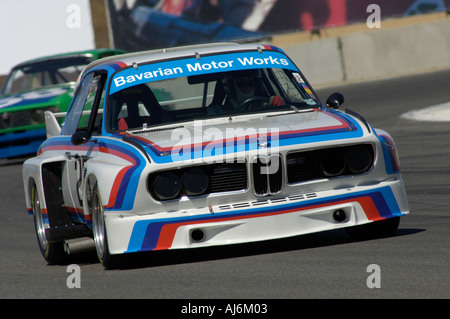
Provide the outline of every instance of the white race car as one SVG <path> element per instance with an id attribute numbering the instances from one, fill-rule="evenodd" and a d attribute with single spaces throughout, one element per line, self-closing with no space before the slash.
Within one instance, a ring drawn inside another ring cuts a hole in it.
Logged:
<path id="1" fill-rule="evenodd" d="M 27 160 L 22 167 L 27 208 L 34 217 L 39 246 L 48 263 L 59 263 L 66 255 L 94 249 L 105 268 L 114 267 L 119 255 L 145 251 L 191 248 L 261 241 L 346 227 L 351 235 L 371 234 L 388 235 L 397 231 L 400 216 L 410 213 L 394 142 L 388 133 L 371 127 L 361 116 L 349 110 L 337 110 L 344 97 L 336 92 L 323 105 L 295 64 L 278 48 L 270 45 L 226 43 L 175 48 L 120 55 L 99 60 L 88 65 L 79 77 L 73 100 L 67 114 L 46 112 L 47 140 L 42 144 L 36 157 Z M 67 116 L 62 128 L 57 119 L 61 116 Z"/>

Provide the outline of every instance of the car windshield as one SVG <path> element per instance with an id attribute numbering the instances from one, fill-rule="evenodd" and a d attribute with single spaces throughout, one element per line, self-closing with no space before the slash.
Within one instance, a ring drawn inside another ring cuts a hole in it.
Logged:
<path id="1" fill-rule="evenodd" d="M 107 131 L 138 130 L 153 126 L 203 119 L 220 116 L 233 116 L 244 114 L 280 111 L 296 111 L 302 109 L 309 109 L 320 106 L 319 100 L 313 93 L 295 66 L 291 62 L 285 67 L 271 67 L 257 68 L 254 63 L 250 68 L 242 69 L 228 68 L 226 63 L 233 64 L 225 61 L 212 63 L 200 65 L 196 63 L 189 65 L 185 59 L 179 68 L 176 64 L 151 64 L 151 72 L 144 68 L 138 67 L 126 69 L 124 73 L 118 72 L 113 79 L 110 90 L 107 109 Z M 186 75 L 190 70 L 192 75 Z"/>
<path id="2" fill-rule="evenodd" d="M 3 94 L 13 94 L 49 86 L 67 83 L 74 82 L 84 67 L 94 59 L 90 56 L 80 56 L 76 57 L 65 57 L 50 59 L 24 65 L 13 69 L 4 86 Z"/>

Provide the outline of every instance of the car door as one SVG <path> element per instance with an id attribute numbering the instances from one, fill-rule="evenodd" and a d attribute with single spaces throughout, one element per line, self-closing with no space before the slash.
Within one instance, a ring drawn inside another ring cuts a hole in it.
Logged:
<path id="1" fill-rule="evenodd" d="M 106 76 L 102 73 L 91 73 L 85 76 L 77 93 L 71 110 L 70 110 L 65 123 L 63 134 L 72 136 L 74 133 L 84 131 L 88 132 L 92 135 L 101 135 L 101 125 L 105 92 L 105 84 Z M 66 207 L 71 214 L 73 219 L 83 221 L 84 216 L 83 209 L 83 203 L 84 169 L 87 161 L 96 156 L 97 151 L 95 138 L 81 145 L 73 145 L 70 141 L 65 152 L 65 162 L 63 166 L 62 181 L 63 194 Z"/>

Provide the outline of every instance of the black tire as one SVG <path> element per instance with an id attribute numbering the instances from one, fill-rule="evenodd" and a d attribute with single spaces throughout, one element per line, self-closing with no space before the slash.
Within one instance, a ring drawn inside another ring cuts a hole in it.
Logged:
<path id="1" fill-rule="evenodd" d="M 99 191 L 96 184 L 92 192 L 92 194 L 90 205 L 93 232 L 94 236 L 94 240 L 98 258 L 100 262 L 101 262 L 105 269 L 111 269 L 116 267 L 118 263 L 118 256 L 112 255 L 110 254 L 108 244 L 106 229 L 104 220 L 104 211 Z"/>
<path id="2" fill-rule="evenodd" d="M 33 184 L 31 196 L 32 198 L 32 208 L 35 227 L 36 234 L 38 243 L 41 253 L 48 264 L 52 265 L 64 263 L 67 258 L 67 255 L 64 250 L 63 244 L 62 242 L 50 243 L 47 239 L 45 232 L 46 229 L 50 227 L 48 221 L 48 217 L 46 220 L 42 213 L 41 206 L 41 202 L 38 190 L 37 189 L 36 184 Z"/>
<path id="3" fill-rule="evenodd" d="M 347 234 L 353 239 L 360 240 L 364 239 L 379 238 L 393 236 L 396 232 L 399 226 L 400 217 L 394 217 L 374 222 L 358 226 L 350 227 L 346 228 Z"/>

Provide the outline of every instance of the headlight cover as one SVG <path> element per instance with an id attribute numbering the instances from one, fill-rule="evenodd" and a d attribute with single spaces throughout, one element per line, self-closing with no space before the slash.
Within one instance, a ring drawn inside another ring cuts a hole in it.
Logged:
<path id="1" fill-rule="evenodd" d="M 157 199 L 162 200 L 167 200 L 176 198 L 180 193 L 182 188 L 182 184 L 180 179 L 175 173 L 171 172 L 162 172 L 156 176 L 153 180 L 151 188 L 152 193 L 156 196 Z"/>

